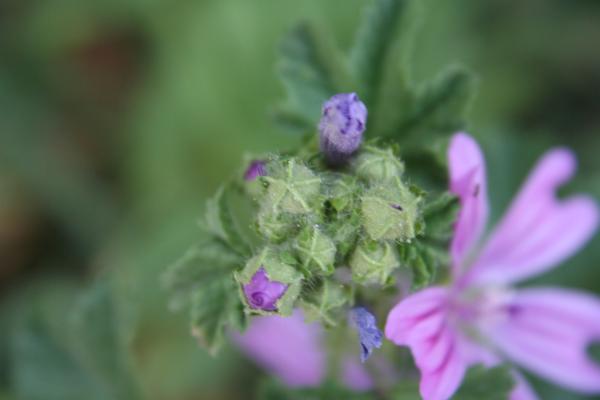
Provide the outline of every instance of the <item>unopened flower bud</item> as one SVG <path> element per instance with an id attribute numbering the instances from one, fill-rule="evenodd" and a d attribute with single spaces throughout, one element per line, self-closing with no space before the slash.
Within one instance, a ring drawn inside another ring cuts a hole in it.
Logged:
<path id="1" fill-rule="evenodd" d="M 283 295 L 289 286 L 280 282 L 270 280 L 262 266 L 252 277 L 249 283 L 243 285 L 243 290 L 248 304 L 251 308 L 264 310 L 267 311 L 274 311 L 277 309 L 275 304 Z"/>
<path id="2" fill-rule="evenodd" d="M 372 240 L 388 240 L 409 241 L 415 237 L 416 231 L 415 225 L 418 217 L 418 205 L 420 198 L 416 197 L 398 178 L 385 186 L 377 186 L 371 189 L 364 194 L 361 199 L 361 209 L 363 226 Z"/>
<path id="3" fill-rule="evenodd" d="M 235 273 L 236 280 L 240 283 L 242 299 L 249 309 L 260 314 L 270 314 L 277 313 L 283 315 L 290 315 L 293 309 L 294 303 L 300 292 L 302 275 L 291 265 L 283 263 L 275 252 L 267 248 L 258 255 L 249 260 L 243 270 Z"/>
<path id="4" fill-rule="evenodd" d="M 292 214 L 307 214 L 314 210 L 314 204 L 320 194 L 321 180 L 307 167 L 293 158 L 288 160 L 269 163 L 269 175 L 265 177 L 268 184 L 267 192 L 262 207 L 270 209 L 275 213 L 284 212 Z"/>
<path id="5" fill-rule="evenodd" d="M 376 284 L 385 285 L 391 283 L 391 272 L 400 266 L 399 258 L 395 249 L 392 245 L 386 242 L 382 243 L 371 241 L 367 241 L 360 244 L 355 250 L 351 257 L 349 264 L 351 268 L 353 280 L 358 283 L 365 284 Z"/>
<path id="6" fill-rule="evenodd" d="M 331 275 L 334 271 L 334 264 L 336 252 L 336 247 L 333 241 L 316 226 L 311 226 L 304 229 L 296 239 L 294 246 L 297 256 L 305 270 L 322 275 Z"/>
<path id="7" fill-rule="evenodd" d="M 382 345 L 383 333 L 377 326 L 376 320 L 375 316 L 363 307 L 356 307 L 350 311 L 350 317 L 352 324 L 358 332 L 361 346 L 361 362 L 365 362 L 372 353 L 374 348 L 380 348 Z"/>
<path id="8" fill-rule="evenodd" d="M 249 165 L 244 174 L 244 181 L 255 181 L 258 177 L 266 175 L 266 162 L 262 160 L 253 160 Z"/>
<path id="9" fill-rule="evenodd" d="M 371 146 L 366 146 L 360 153 L 353 164 L 357 175 L 369 183 L 374 181 L 383 182 L 387 182 L 396 178 L 401 177 L 404 171 L 404 166 L 394 153 L 392 149 L 382 149 Z"/>
<path id="10" fill-rule="evenodd" d="M 367 112 L 366 106 L 359 99 L 356 93 L 336 94 L 325 102 L 322 108 L 322 116 L 319 124 L 320 142 L 320 148 L 327 162 L 332 165 L 340 165 L 347 161 L 352 154 L 359 148 L 362 140 L 362 136 L 366 126 Z"/>

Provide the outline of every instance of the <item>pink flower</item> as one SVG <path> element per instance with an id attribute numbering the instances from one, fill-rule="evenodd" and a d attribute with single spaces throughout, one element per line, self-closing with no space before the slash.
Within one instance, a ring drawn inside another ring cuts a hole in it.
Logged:
<path id="1" fill-rule="evenodd" d="M 305 323 L 301 310 L 295 310 L 291 317 L 270 316 L 254 317 L 249 328 L 242 334 L 236 333 L 233 337 L 237 345 L 251 358 L 262 367 L 279 378 L 282 382 L 291 387 L 316 387 L 323 383 L 327 374 L 327 353 L 324 341 L 324 330 L 319 323 Z M 360 362 L 358 356 L 354 357 L 345 356 L 341 368 L 340 379 L 346 387 L 358 391 L 369 390 L 372 386 L 372 379 L 364 367 Z"/>
<path id="2" fill-rule="evenodd" d="M 398 303 L 387 316 L 385 335 L 396 344 L 410 347 L 421 374 L 420 392 L 424 400 L 444 400 L 450 398 L 459 386 L 468 367 L 476 363 L 491 365 L 507 360 L 571 390 L 587 393 L 600 393 L 600 366 L 592 362 L 586 354 L 586 348 L 591 342 L 600 338 L 600 300 L 584 293 L 556 288 L 513 289 L 509 285 L 551 269 L 576 252 L 591 238 L 598 225 L 598 208 L 593 200 L 585 196 L 574 196 L 562 201 L 556 198 L 556 189 L 573 175 L 576 165 L 575 156 L 567 149 L 552 149 L 539 161 L 503 218 L 487 239 L 480 245 L 488 214 L 485 166 L 483 156 L 476 142 L 468 135 L 459 133 L 452 138 L 448 152 L 450 175 L 450 190 L 460 198 L 461 207 L 450 249 L 452 261 L 452 280 L 447 287 L 432 287 L 412 295 Z M 515 371 L 517 385 L 511 396 L 511 400 L 528 400 L 537 398 L 522 377 Z"/>

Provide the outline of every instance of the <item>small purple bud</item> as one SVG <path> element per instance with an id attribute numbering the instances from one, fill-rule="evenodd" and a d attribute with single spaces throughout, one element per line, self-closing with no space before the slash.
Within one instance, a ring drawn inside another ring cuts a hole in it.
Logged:
<path id="1" fill-rule="evenodd" d="M 266 172 L 265 167 L 266 163 L 262 160 L 253 160 L 248 167 L 244 174 L 244 180 L 248 181 L 252 181 L 256 180 L 259 176 L 266 176 Z"/>
<path id="2" fill-rule="evenodd" d="M 363 307 L 357 307 L 351 310 L 351 319 L 355 328 L 358 330 L 361 347 L 361 362 L 365 362 L 371 354 L 374 348 L 380 348 L 382 344 L 382 340 L 383 336 L 382 331 L 378 329 L 375 316 Z"/>
<path id="3" fill-rule="evenodd" d="M 243 285 L 243 290 L 248 303 L 251 308 L 264 310 L 267 311 L 276 311 L 277 309 L 276 304 L 286 291 L 289 285 L 279 282 L 270 280 L 264 268 L 260 267 L 252 277 L 248 284 Z"/>
<path id="4" fill-rule="evenodd" d="M 359 148 L 362 140 L 362 135 L 366 127 L 367 109 L 355 93 L 348 93 L 335 95 L 325 102 L 322 108 L 322 116 L 319 124 L 320 140 L 320 148 L 328 163 L 332 165 L 340 165 L 347 161 L 350 156 Z"/>

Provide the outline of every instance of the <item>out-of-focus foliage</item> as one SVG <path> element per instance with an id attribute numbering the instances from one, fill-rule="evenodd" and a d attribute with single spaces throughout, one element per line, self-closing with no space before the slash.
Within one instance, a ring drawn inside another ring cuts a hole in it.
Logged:
<path id="1" fill-rule="evenodd" d="M 4 0 L 0 6 L 0 399 L 50 398 L 91 398 L 89 387 L 100 397 L 119 393 L 151 399 L 246 399 L 256 384 L 257 370 L 229 348 L 215 360 L 200 350 L 186 328 L 186 315 L 170 313 L 159 278 L 165 266 L 198 238 L 196 223 L 203 200 L 239 165 L 244 151 L 260 152 L 286 148 L 298 140 L 296 136 L 282 134 L 270 121 L 269 108 L 284 96 L 274 68 L 281 37 L 299 20 L 310 20 L 332 32 L 341 50 L 349 50 L 364 1 L 324 2 L 209 0 L 199 2 L 56 0 L 50 1 Z M 600 52 L 596 51 L 600 28 L 600 4 L 593 0 L 508 1 L 504 0 L 443 2 L 427 0 L 418 14 L 408 16 L 409 23 L 419 27 L 414 46 L 400 49 L 411 76 L 419 83 L 436 75 L 443 65 L 457 61 L 477 73 L 479 91 L 469 110 L 470 131 L 482 141 L 488 160 L 492 208 L 497 219 L 538 154 L 551 145 L 566 144 L 577 150 L 581 174 L 566 190 L 591 192 L 600 198 Z M 580 287 L 600 294 L 599 243 L 598 237 L 582 253 L 543 279 L 556 284 Z M 573 395 L 535 381 L 543 399 L 589 399 L 594 397 Z M 105 324 L 74 339 L 72 335 L 96 312 Z M 407 160 L 407 167 L 416 170 L 436 155 Z M 96 342 L 97 349 L 80 348 Z"/>

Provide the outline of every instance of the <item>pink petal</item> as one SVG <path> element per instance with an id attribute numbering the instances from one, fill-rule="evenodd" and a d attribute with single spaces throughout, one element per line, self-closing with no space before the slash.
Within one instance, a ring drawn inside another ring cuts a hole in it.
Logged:
<path id="1" fill-rule="evenodd" d="M 358 357 L 347 357 L 343 360 L 341 379 L 345 386 L 355 391 L 366 391 L 371 389 L 373 385 L 372 379 L 365 367 L 358 361 Z"/>
<path id="2" fill-rule="evenodd" d="M 452 137 L 448 151 L 448 158 L 450 178 L 450 191 L 459 197 L 461 207 L 454 230 L 454 235 L 450 248 L 453 264 L 453 272 L 456 277 L 484 230 L 488 215 L 488 208 L 486 174 L 484 157 L 478 145 L 472 137 L 463 133 L 457 133 Z"/>
<path id="3" fill-rule="evenodd" d="M 600 299 L 579 292 L 547 288 L 549 289 L 529 289 L 517 292 L 507 309 L 508 317 L 505 321 L 494 326 L 489 326 L 484 332 L 497 348 L 513 361 L 545 378 L 569 389 L 587 393 L 600 393 L 600 365 L 596 364 L 587 356 L 586 349 L 591 342 L 600 339 Z"/>
<path id="4" fill-rule="evenodd" d="M 448 292 L 445 288 L 435 287 L 417 293 L 400 302 L 389 313 L 385 329 L 386 337 L 397 345 L 405 345 L 410 347 L 416 364 L 421 372 L 421 379 L 420 390 L 424 400 L 445 400 L 450 398 L 460 385 L 466 371 L 472 360 L 470 356 L 465 350 L 463 339 L 449 322 L 447 314 L 449 310 Z"/>
<path id="5" fill-rule="evenodd" d="M 253 318 L 250 327 L 242 334 L 234 334 L 234 340 L 247 355 L 264 368 L 277 376 L 286 384 L 292 387 L 311 386 L 318 386 L 326 376 L 326 359 L 324 350 L 321 343 L 322 329 L 318 323 L 306 324 L 300 311 L 296 310 L 291 317 L 269 316 Z"/>
<path id="6" fill-rule="evenodd" d="M 515 378 L 516 384 L 513 390 L 510 395 L 510 400 L 538 400 L 538 397 L 523 376 L 517 372 L 513 372 L 513 377 Z"/>
<path id="7" fill-rule="evenodd" d="M 470 273 L 469 280 L 480 283 L 509 283 L 533 276 L 552 268 L 579 250 L 591 237 L 597 228 L 599 214 L 597 204 L 591 199 L 584 196 L 575 196 L 563 201 L 556 199 L 556 191 L 559 186 L 570 179 L 575 170 L 576 163 L 573 153 L 564 149 L 556 149 L 547 153 L 536 166 L 481 253 Z"/>

